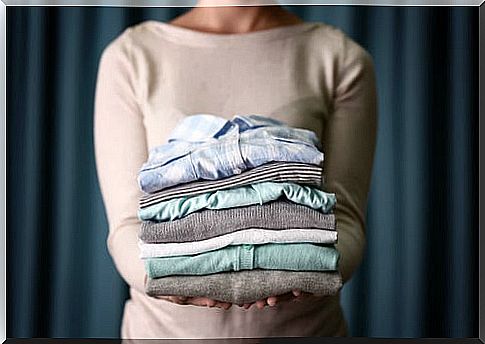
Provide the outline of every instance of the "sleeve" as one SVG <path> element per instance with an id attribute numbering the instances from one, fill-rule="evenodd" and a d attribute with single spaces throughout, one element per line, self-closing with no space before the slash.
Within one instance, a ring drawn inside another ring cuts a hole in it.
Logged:
<path id="1" fill-rule="evenodd" d="M 344 282 L 348 281 L 361 262 L 365 245 L 365 216 L 376 141 L 377 119 L 377 104 L 376 85 L 373 61 L 369 53 L 351 39 L 344 36 L 334 94 L 333 109 L 325 122 L 323 135 L 325 186 L 326 190 L 336 193 L 337 203 L 335 211 L 338 234 L 338 241 L 336 247 L 340 253 L 339 268 Z"/>
<path id="2" fill-rule="evenodd" d="M 99 64 L 96 84 L 94 114 L 94 137 L 95 157 L 98 179 L 107 217 L 109 228 L 107 243 L 108 250 L 118 271 L 129 286 L 144 293 L 144 285 L 145 273 L 142 261 L 139 257 L 138 238 L 140 222 L 137 216 L 138 202 L 141 192 L 138 187 L 137 180 L 137 174 L 142 164 L 147 158 L 146 134 L 141 111 L 136 95 L 137 91 L 135 69 L 130 57 L 132 47 L 127 37 L 129 29 L 108 45 L 102 53 Z"/>

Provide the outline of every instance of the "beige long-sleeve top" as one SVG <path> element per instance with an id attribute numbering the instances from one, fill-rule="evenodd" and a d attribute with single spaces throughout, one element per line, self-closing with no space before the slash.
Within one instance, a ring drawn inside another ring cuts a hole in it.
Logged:
<path id="1" fill-rule="evenodd" d="M 131 298 L 126 302 L 121 331 L 121 338 L 181 338 L 346 335 L 346 326 L 338 296 L 300 302 L 285 303 L 260 310 L 253 307 L 247 310 L 234 306 L 228 310 L 173 304 L 167 301 L 149 297 L 144 294 L 144 267 L 140 259 L 137 235 L 140 225 L 137 215 L 140 192 L 137 183 L 137 174 L 151 147 L 165 143 L 169 133 L 184 116 L 199 113 L 210 113 L 230 118 L 237 114 L 260 114 L 281 120 L 292 126 L 314 130 L 321 139 L 325 155 L 324 168 L 326 190 L 337 194 L 336 216 L 339 241 L 337 247 L 341 254 L 339 268 L 346 282 L 361 261 L 365 242 L 365 212 L 375 146 L 377 108 L 375 77 L 372 58 L 363 48 L 335 27 L 322 23 L 304 23 L 241 34 L 221 34 L 200 32 L 155 21 L 147 21 L 127 29 L 104 49 L 99 65 L 95 104 L 95 151 L 99 181 L 109 224 L 108 249 L 119 272 L 130 287 Z"/>

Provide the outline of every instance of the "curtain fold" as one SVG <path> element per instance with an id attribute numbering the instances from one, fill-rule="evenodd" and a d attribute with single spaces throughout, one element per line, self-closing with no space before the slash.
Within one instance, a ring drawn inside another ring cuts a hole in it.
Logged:
<path id="1" fill-rule="evenodd" d="M 370 52 L 376 68 L 379 115 L 377 144 L 367 216 L 367 246 L 363 263 L 343 290 L 342 300 L 351 335 L 381 337 L 478 337 L 478 277 L 477 164 L 476 160 L 478 80 L 477 38 L 478 8 L 451 7 L 288 6 L 290 10 L 308 21 L 321 21 L 340 28 Z M 108 228 L 95 171 L 92 128 L 94 92 L 99 58 L 104 47 L 127 27 L 145 20 L 167 21 L 184 12 L 184 8 L 46 7 L 7 7 L 7 337 L 118 337 L 124 301 L 128 296 L 127 288 L 115 269 L 106 247 Z"/>

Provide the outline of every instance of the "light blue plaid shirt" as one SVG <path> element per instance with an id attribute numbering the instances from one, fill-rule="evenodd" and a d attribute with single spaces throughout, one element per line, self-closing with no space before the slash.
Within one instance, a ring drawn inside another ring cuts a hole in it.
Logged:
<path id="1" fill-rule="evenodd" d="M 321 165 L 323 161 L 323 155 L 320 143 L 315 133 L 309 130 L 290 127 L 280 121 L 257 115 L 241 116 L 237 115 L 231 120 L 208 114 L 199 114 L 186 117 L 173 131 L 168 139 L 168 143 L 152 148 L 149 153 L 148 161 L 143 164 L 138 176 L 138 182 L 142 192 L 151 193 L 172 186 L 202 179 L 209 180 L 219 179 L 231 176 L 272 161 L 300 162 Z"/>

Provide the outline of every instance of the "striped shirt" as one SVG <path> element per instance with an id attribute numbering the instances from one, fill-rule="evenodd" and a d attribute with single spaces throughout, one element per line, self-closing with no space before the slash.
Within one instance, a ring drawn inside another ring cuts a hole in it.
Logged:
<path id="1" fill-rule="evenodd" d="M 262 182 L 291 182 L 316 186 L 321 186 L 323 179 L 322 167 L 315 165 L 291 162 L 287 163 L 277 162 L 272 162 L 260 166 L 226 178 L 218 180 L 207 180 L 197 181 L 164 189 L 152 194 L 146 194 L 142 196 L 139 202 L 140 209 L 145 208 L 160 202 L 180 197 L 190 196 L 247 185 Z"/>
<path id="2" fill-rule="evenodd" d="M 283 183 L 264 182 L 223 190 L 218 190 L 214 192 L 207 192 L 203 194 L 189 197 L 183 197 L 161 202 L 146 208 L 138 209 L 138 216 L 140 220 L 165 221 L 171 221 L 203 209 L 225 209 L 235 207 L 242 207 L 257 204 L 263 204 L 280 199 L 284 199 L 294 203 L 301 204 L 325 213 L 329 213 L 333 210 L 336 203 L 336 197 L 334 193 L 328 193 L 314 187 L 287 182 Z"/>

